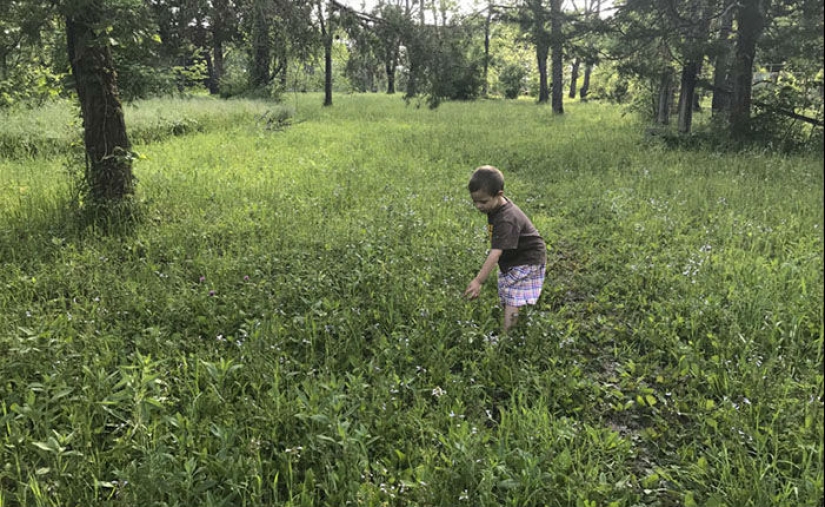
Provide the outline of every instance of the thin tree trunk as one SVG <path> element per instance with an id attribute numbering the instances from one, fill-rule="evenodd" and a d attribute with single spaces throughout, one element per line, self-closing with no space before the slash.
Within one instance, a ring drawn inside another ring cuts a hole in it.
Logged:
<path id="1" fill-rule="evenodd" d="M 74 78 L 83 119 L 85 149 L 87 157 L 86 181 L 92 201 L 102 204 L 120 201 L 134 193 L 134 179 L 131 160 L 131 147 L 127 134 L 111 51 L 105 35 L 101 37 L 94 31 L 100 22 L 99 7 L 86 4 L 66 20 L 67 47 L 69 60 Z"/>
<path id="2" fill-rule="evenodd" d="M 587 96 L 589 92 L 590 82 L 592 71 L 592 65 L 588 63 L 585 66 L 583 81 L 582 85 L 579 91 L 580 100 L 585 101 L 587 100 Z"/>
<path id="3" fill-rule="evenodd" d="M 385 69 L 387 81 L 387 94 L 393 94 L 396 92 L 395 85 L 395 72 L 393 63 L 389 60 L 385 65 Z"/>
<path id="4" fill-rule="evenodd" d="M 332 69 L 332 37 L 328 34 L 325 38 L 324 48 L 325 58 L 325 82 L 324 89 L 325 91 L 324 106 L 331 106 L 333 102 L 332 97 L 333 88 Z"/>
<path id="5" fill-rule="evenodd" d="M 493 9 L 492 8 L 492 2 L 488 2 L 487 11 L 484 28 L 485 35 L 484 44 L 483 77 L 482 97 L 486 98 L 489 92 L 488 85 L 488 79 L 490 56 L 490 29 Z"/>
<path id="6" fill-rule="evenodd" d="M 539 92 L 538 103 L 546 103 L 549 99 L 549 95 L 547 73 L 547 62 L 549 47 L 542 45 L 537 45 L 536 52 L 537 50 L 537 64 L 539 72 Z"/>
<path id="7" fill-rule="evenodd" d="M 550 35 L 551 43 L 552 77 L 552 109 L 555 114 L 564 114 L 563 99 L 563 58 L 564 54 L 563 49 L 564 38 L 562 31 L 562 17 L 561 4 L 562 0 L 550 0 L 551 12 L 551 31 Z"/>
<path id="8" fill-rule="evenodd" d="M 333 104 L 332 95 L 332 50 L 333 36 L 332 38 L 331 15 L 332 7 L 331 0 L 328 6 L 328 12 L 329 16 L 325 18 L 323 6 L 323 0 L 318 0 L 318 11 L 322 38 L 324 46 L 325 75 L 324 84 L 324 93 L 325 91 L 323 106 L 330 106 Z"/>
<path id="9" fill-rule="evenodd" d="M 536 50 L 537 66 L 539 73 L 539 91 L 538 102 L 541 104 L 548 102 L 550 96 L 548 87 L 547 62 L 551 44 L 551 34 L 546 30 L 547 13 L 544 7 L 542 0 L 527 0 L 526 6 L 532 18 L 530 21 L 529 28 Z"/>
<path id="10" fill-rule="evenodd" d="M 580 64 L 580 60 L 577 56 L 572 65 L 571 72 L 571 80 L 569 92 L 568 97 L 571 99 L 575 99 L 577 92 L 577 84 Z"/>

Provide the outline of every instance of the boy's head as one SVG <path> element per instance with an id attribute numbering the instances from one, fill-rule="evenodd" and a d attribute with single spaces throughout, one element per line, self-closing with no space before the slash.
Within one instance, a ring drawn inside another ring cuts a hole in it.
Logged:
<path id="1" fill-rule="evenodd" d="M 492 166 L 486 165 L 477 168 L 473 173 L 470 179 L 468 186 L 474 205 L 479 211 L 489 214 L 499 208 L 505 201 L 503 196 L 504 184 L 503 174 L 496 168 Z"/>
<path id="2" fill-rule="evenodd" d="M 485 165 L 475 169 L 469 181 L 468 188 L 471 194 L 481 191 L 492 197 L 499 195 L 504 189 L 504 177 L 500 170 L 493 166 Z"/>

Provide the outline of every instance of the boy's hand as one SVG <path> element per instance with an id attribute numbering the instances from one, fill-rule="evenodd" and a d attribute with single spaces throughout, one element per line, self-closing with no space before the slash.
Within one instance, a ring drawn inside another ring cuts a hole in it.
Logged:
<path id="1" fill-rule="evenodd" d="M 464 293 L 464 296 L 472 300 L 478 298 L 480 294 L 482 284 L 477 279 L 473 279 L 467 287 Z"/>

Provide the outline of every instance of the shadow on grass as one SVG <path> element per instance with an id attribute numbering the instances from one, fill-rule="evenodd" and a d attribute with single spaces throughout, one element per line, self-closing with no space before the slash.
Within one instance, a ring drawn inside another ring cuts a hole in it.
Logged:
<path id="1" fill-rule="evenodd" d="M 73 245 L 80 250 L 89 238 L 104 237 L 125 239 L 131 237 L 142 220 L 143 213 L 140 204 L 131 199 L 104 205 L 80 204 L 69 197 L 44 204 L 41 200 L 35 210 L 32 206 L 25 206 L 8 218 L 6 224 L 0 224 L 0 258 L 6 266 L 12 265 L 20 268 L 53 262 L 60 251 L 68 245 Z"/>

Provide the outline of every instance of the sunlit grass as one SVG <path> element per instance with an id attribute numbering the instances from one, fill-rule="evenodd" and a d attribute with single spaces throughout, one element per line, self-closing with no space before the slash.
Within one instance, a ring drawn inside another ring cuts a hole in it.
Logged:
<path id="1" fill-rule="evenodd" d="M 644 140 L 641 130 L 609 105 L 570 103 L 563 118 L 529 102 L 448 103 L 433 112 L 384 95 L 340 95 L 332 108 L 321 108 L 319 95 L 289 94 L 280 105 L 261 103 L 264 111 L 294 111 L 290 126 L 268 123 L 266 113 L 234 116 L 219 101 L 199 103 L 198 114 L 215 116 L 210 128 L 135 146 L 146 158 L 135 165 L 142 220 L 133 231 L 107 237 L 66 213 L 69 189 L 61 159 L 0 160 L 0 440 L 0 506 L 23 505 L 597 505 L 819 505 L 823 490 L 823 159 L 668 150 Z M 549 273 L 544 295 L 513 336 L 492 347 L 485 338 L 501 324 L 493 283 L 474 304 L 459 297 L 485 256 L 484 218 L 468 202 L 465 182 L 475 165 L 494 163 L 505 172 L 507 194 L 529 214 L 549 243 Z M 182 105 L 142 104 L 148 118 L 192 116 Z"/>

